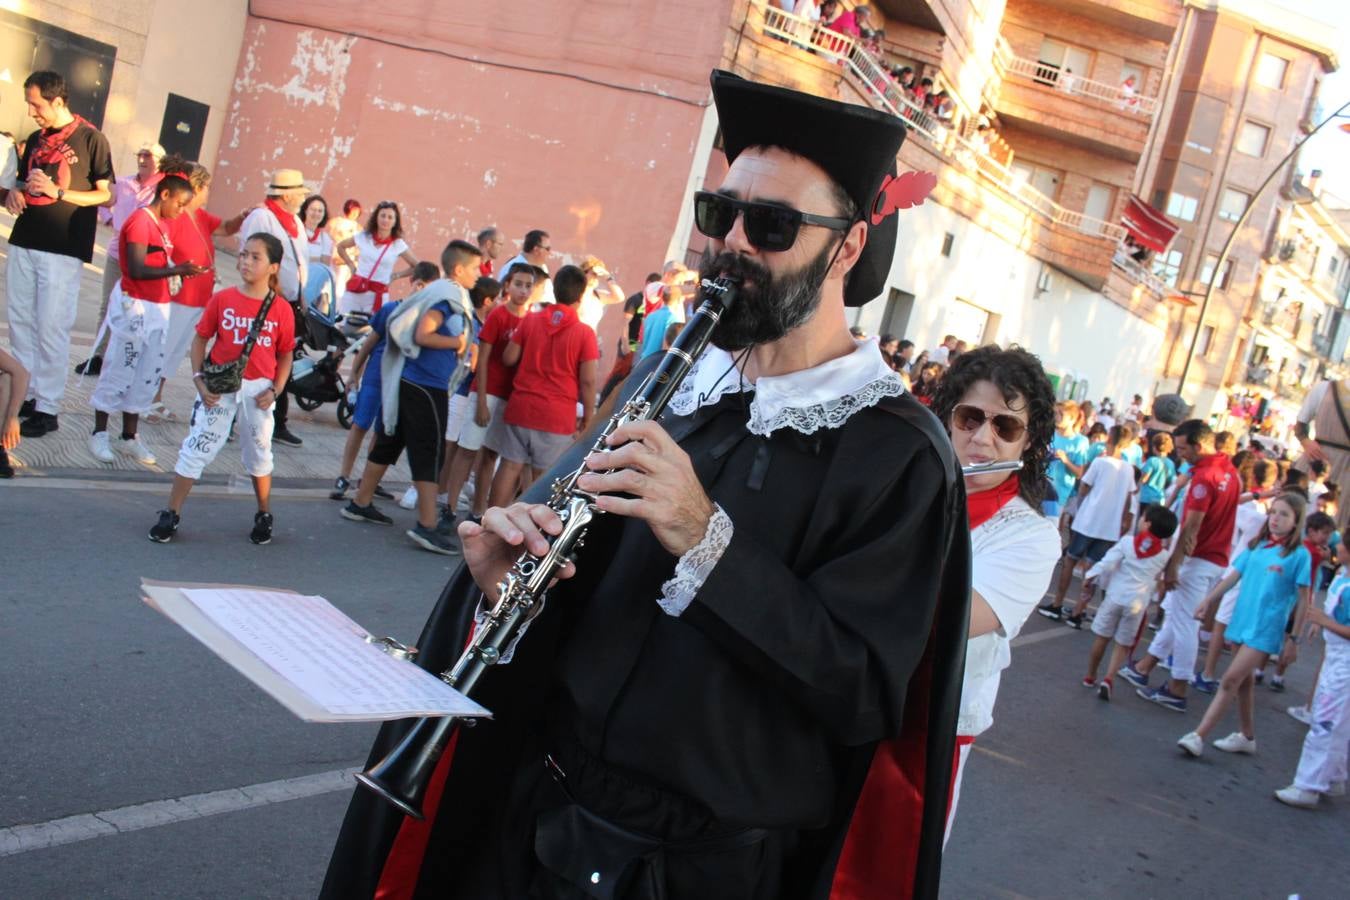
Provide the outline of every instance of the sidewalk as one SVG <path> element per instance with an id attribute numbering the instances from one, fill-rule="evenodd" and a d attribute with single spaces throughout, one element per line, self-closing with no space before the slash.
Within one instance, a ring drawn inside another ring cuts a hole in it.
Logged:
<path id="1" fill-rule="evenodd" d="M 93 411 L 88 402 L 98 378 L 74 375 L 74 366 L 89 356 L 97 329 L 102 271 L 112 230 L 100 226 L 93 262 L 83 267 L 78 313 L 72 339 L 71 366 L 61 412 L 59 431 L 40 438 L 25 438 L 11 456 L 18 477 L 35 477 L 82 469 L 103 472 L 162 473 L 167 477 L 173 470 L 178 450 L 188 430 L 187 424 L 196 392 L 192 384 L 190 363 L 185 359 L 166 384 L 163 399 L 175 420 L 155 423 L 142 422 L 138 433 L 157 458 L 157 465 L 146 467 L 119 455 L 115 463 L 101 463 L 89 452 L 88 439 L 93 427 Z M 337 473 L 347 433 L 336 421 L 335 404 L 327 404 L 309 413 L 300 409 L 292 396 L 288 427 L 305 441 L 299 448 L 274 443 L 275 477 L 284 482 L 303 481 L 330 483 Z M 0 211 L 0 235 L 6 239 L 0 248 L 0 347 L 10 348 L 5 279 L 8 256 L 7 240 L 14 217 Z M 245 476 L 237 441 L 226 445 L 204 476 Z M 221 287 L 238 284 L 232 238 L 218 240 L 218 278 Z M 401 462 L 387 476 L 384 483 L 393 490 L 409 482 L 405 463 Z M 361 453 L 353 476 L 359 475 L 365 452 Z M 118 428 L 118 417 L 113 416 L 112 429 Z"/>

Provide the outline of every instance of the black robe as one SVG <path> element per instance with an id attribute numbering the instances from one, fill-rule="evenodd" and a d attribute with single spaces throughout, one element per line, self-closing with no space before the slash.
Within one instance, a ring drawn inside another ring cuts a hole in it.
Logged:
<path id="1" fill-rule="evenodd" d="M 562 719 L 585 753 L 706 807 L 718 822 L 797 830 L 783 896 L 809 898 L 936 897 L 950 784 L 969 604 L 969 553 L 963 484 L 951 447 L 938 421 L 908 394 L 856 412 L 842 426 L 805 436 L 785 427 L 763 438 L 746 431 L 748 395 L 731 394 L 689 416 L 663 416 L 663 424 L 689 455 L 706 490 L 731 518 L 735 535 L 690 606 L 676 619 L 656 604 L 675 562 L 640 521 L 605 516 L 592 526 L 574 578 L 558 585 L 518 646 L 512 663 L 487 672 L 475 696 L 495 717 L 456 734 L 427 799 L 428 822 L 415 823 L 363 789 L 353 797 L 323 888 L 325 898 L 481 896 L 462 887 L 464 876 L 496 852 L 510 785 L 544 718 Z M 418 642 L 420 666 L 436 672 L 450 667 L 467 641 L 479 593 L 463 566 L 445 588 Z M 370 759 L 381 759 L 407 729 L 403 722 L 383 727 Z M 572 472 L 592 442 L 587 438 L 567 453 L 554 471 Z M 631 393 L 654 359 L 621 388 Z M 541 501 L 552 472 L 530 492 Z"/>

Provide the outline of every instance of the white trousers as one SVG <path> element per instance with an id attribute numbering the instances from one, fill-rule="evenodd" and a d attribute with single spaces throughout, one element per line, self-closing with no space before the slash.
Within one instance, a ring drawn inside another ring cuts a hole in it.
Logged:
<path id="1" fill-rule="evenodd" d="M 1328 642 L 1326 656 L 1311 707 L 1311 722 L 1305 739 L 1294 781 L 1295 787 L 1324 793 L 1334 783 L 1347 780 L 1347 754 L 1350 749 L 1350 646 L 1331 638 Z"/>
<path id="2" fill-rule="evenodd" d="M 91 404 L 97 412 L 143 414 L 148 411 L 157 392 L 164 363 L 165 338 L 169 321 L 169 304 L 150 302 L 125 296 L 119 285 L 114 287 L 110 300 L 106 326 L 109 335 L 108 346 L 98 381 L 91 395 Z"/>
<path id="3" fill-rule="evenodd" d="M 37 411 L 54 415 L 59 414 L 69 366 L 71 332 L 76 319 L 82 263 L 78 258 L 10 245 L 6 273 L 11 351 L 31 374 L 27 398 L 35 401 Z"/>
<path id="4" fill-rule="evenodd" d="M 1195 611 L 1214 585 L 1223 575 L 1224 569 L 1216 564 L 1196 558 L 1188 558 L 1179 566 L 1177 587 L 1168 593 L 1163 604 L 1166 614 L 1163 625 L 1149 646 L 1148 654 L 1163 661 L 1172 656 L 1171 679 L 1188 682 L 1193 678 L 1198 650 L 1199 622 L 1194 619 Z"/>
<path id="5" fill-rule="evenodd" d="M 204 313 L 204 308 L 186 306 L 172 302 L 169 307 L 169 319 L 164 352 L 163 377 L 167 379 L 175 375 L 180 364 L 187 354 L 195 334 L 195 328 Z"/>
<path id="6" fill-rule="evenodd" d="M 236 415 L 243 426 L 240 436 L 241 454 L 245 469 L 253 477 L 268 476 L 273 470 L 272 439 L 274 420 L 272 407 L 260 409 L 254 399 L 274 384 L 271 379 L 245 379 L 239 391 L 221 396 L 219 404 L 207 408 L 199 398 L 194 402 L 190 424 L 190 431 L 180 449 L 175 469 L 177 475 L 196 480 L 225 445 Z"/>

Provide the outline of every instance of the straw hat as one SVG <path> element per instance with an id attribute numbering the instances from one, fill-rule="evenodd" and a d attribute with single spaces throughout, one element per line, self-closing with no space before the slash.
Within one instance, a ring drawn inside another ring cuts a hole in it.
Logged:
<path id="1" fill-rule="evenodd" d="M 268 187 L 268 194 L 274 194 L 289 190 L 299 189 L 309 193 L 310 189 L 306 186 L 301 171 L 293 169 L 279 169 L 274 171 Z"/>

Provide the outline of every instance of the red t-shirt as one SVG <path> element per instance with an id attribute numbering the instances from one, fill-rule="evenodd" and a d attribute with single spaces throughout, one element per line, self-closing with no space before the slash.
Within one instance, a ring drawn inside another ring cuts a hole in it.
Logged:
<path id="1" fill-rule="evenodd" d="M 528 316 L 517 316 L 511 311 L 509 304 L 503 303 L 490 311 L 479 333 L 479 344 L 492 343 L 493 350 L 488 362 L 486 391 L 489 395 L 508 400 L 512 393 L 514 380 L 517 369 L 505 366 L 501 361 L 507 345 Z M 477 391 L 476 381 L 471 390 Z"/>
<path id="2" fill-rule="evenodd" d="M 512 394 L 506 408 L 505 421 L 509 424 L 555 434 L 572 434 L 577 423 L 576 407 L 580 389 L 579 364 L 600 358 L 595 331 L 579 320 L 575 306 L 556 304 L 528 316 L 512 340 L 521 346 L 522 355 L 517 365 Z"/>
<path id="3" fill-rule="evenodd" d="M 174 264 L 195 263 L 211 270 L 199 275 L 184 278 L 181 291 L 172 298 L 174 303 L 193 308 L 204 307 L 212 295 L 215 275 L 214 270 L 215 247 L 210 236 L 223 221 L 203 209 L 199 209 L 194 212 L 181 215 L 170 221 L 167 230 L 173 245 L 171 257 Z"/>
<path id="4" fill-rule="evenodd" d="M 167 268 L 171 265 L 170 256 L 173 246 L 169 233 L 170 222 L 161 221 L 145 207 L 134 211 L 124 224 L 119 236 L 119 266 L 121 274 L 121 290 L 127 296 L 158 303 L 168 303 L 170 299 L 168 278 L 162 278 L 139 281 L 131 278 L 128 271 L 128 244 L 132 243 L 146 245 L 145 265 L 149 267 Z"/>
<path id="5" fill-rule="evenodd" d="M 1242 489 L 1240 478 L 1227 455 L 1217 453 L 1200 459 L 1194 468 L 1182 515 L 1194 510 L 1205 514 L 1191 556 L 1225 567 L 1228 565 L 1239 495 Z"/>
<path id="6" fill-rule="evenodd" d="M 208 339 L 215 338 L 209 354 L 210 361 L 217 364 L 229 362 L 239 358 L 253 322 L 261 308 L 262 301 L 248 297 L 235 288 L 227 288 L 213 295 L 207 303 L 202 316 L 196 327 L 196 333 Z M 289 304 L 278 295 L 274 300 L 245 368 L 244 379 L 275 378 L 278 360 L 295 349 L 294 316 Z"/>

